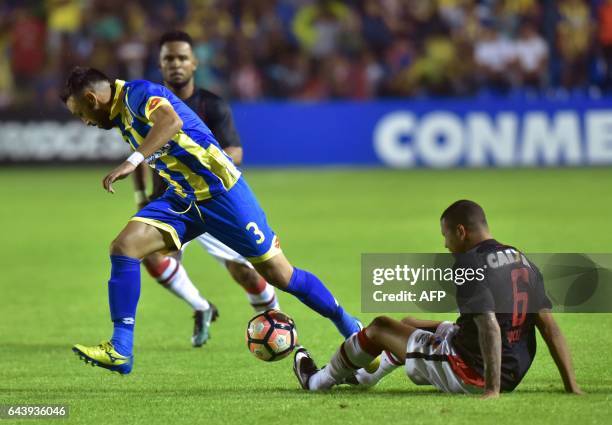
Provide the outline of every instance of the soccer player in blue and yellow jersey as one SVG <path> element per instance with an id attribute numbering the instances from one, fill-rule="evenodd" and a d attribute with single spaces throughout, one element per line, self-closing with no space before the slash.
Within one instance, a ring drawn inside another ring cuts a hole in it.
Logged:
<path id="1" fill-rule="evenodd" d="M 262 277 L 278 288 L 294 295 L 309 307 L 333 322 L 345 338 L 360 330 L 360 323 L 344 311 L 328 289 L 315 275 L 292 266 L 281 251 L 277 237 L 268 225 L 265 215 L 241 173 L 220 147 L 209 129 L 194 112 L 166 87 L 142 80 L 130 81 L 112 80 L 96 69 L 76 67 L 70 74 L 61 96 L 71 113 L 88 125 L 95 125 L 102 129 L 117 128 L 134 151 L 126 160 L 104 177 L 102 184 L 105 190 L 114 194 L 113 182 L 129 176 L 143 160 L 169 184 L 163 196 L 148 204 L 133 217 L 110 245 L 111 270 L 108 291 L 111 316 L 114 326 L 112 339 L 97 346 L 74 345 L 73 350 L 81 357 L 95 365 L 124 374 L 133 370 L 133 337 L 136 309 L 140 292 L 140 260 L 149 254 L 176 250 L 200 234 L 207 232 L 249 260 Z"/>
<path id="2" fill-rule="evenodd" d="M 164 84 L 200 117 L 213 133 L 222 150 L 231 157 L 235 165 L 239 166 L 243 156 L 243 150 L 239 134 L 235 126 L 230 106 L 224 99 L 209 91 L 196 86 L 194 76 L 198 63 L 193 51 L 193 42 L 189 34 L 179 31 L 171 31 L 161 35 L 159 64 Z M 144 258 L 142 262 L 149 274 L 164 287 L 188 303 L 194 309 L 194 325 L 191 339 L 193 347 L 200 347 L 208 340 L 210 323 L 218 313 L 216 307 L 202 296 L 191 280 L 181 261 L 181 254 L 173 256 L 154 253 Z M 268 284 L 256 271 L 248 260 L 207 233 L 193 239 L 214 258 L 227 269 L 232 278 L 245 290 L 249 302 L 256 312 L 280 308 L 274 287 Z M 143 162 L 133 174 L 136 191 L 135 196 L 139 209 L 143 207 L 150 201 L 163 195 L 167 188 L 165 181 L 156 173 L 151 173 L 152 192 L 149 196 L 145 192 L 146 186 L 147 166 Z"/>

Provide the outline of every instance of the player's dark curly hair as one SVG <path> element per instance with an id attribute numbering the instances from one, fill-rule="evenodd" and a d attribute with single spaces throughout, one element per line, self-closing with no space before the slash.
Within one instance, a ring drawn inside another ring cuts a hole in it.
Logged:
<path id="1" fill-rule="evenodd" d="M 82 67 L 78 67 L 73 68 L 66 80 L 65 86 L 60 94 L 61 99 L 65 104 L 69 97 L 82 92 L 86 88 L 91 86 L 96 83 L 105 81 L 110 83 L 111 81 L 109 77 L 101 71 L 94 68 Z"/>
<path id="2" fill-rule="evenodd" d="M 482 227 L 489 227 L 488 226 L 484 210 L 480 205 L 473 201 L 467 200 L 458 200 L 449 206 L 441 215 L 440 220 L 445 219 L 448 224 L 453 227 L 461 224 L 467 228 Z"/>
<path id="3" fill-rule="evenodd" d="M 193 40 L 190 35 L 182 31 L 175 30 L 173 31 L 169 31 L 163 34 L 160 39 L 159 44 L 160 49 L 165 43 L 179 41 L 188 43 L 193 48 Z"/>

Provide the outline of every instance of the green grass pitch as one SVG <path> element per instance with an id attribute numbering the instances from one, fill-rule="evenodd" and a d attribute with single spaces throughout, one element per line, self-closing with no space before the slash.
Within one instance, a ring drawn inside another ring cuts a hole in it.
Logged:
<path id="1" fill-rule="evenodd" d="M 241 290 L 216 263 L 195 244 L 187 250 L 185 262 L 191 277 L 205 295 L 219 305 L 221 317 L 212 329 L 212 338 L 203 349 L 190 348 L 190 309 L 144 274 L 136 329 L 135 370 L 126 378 L 80 363 L 70 349 L 73 343 L 93 344 L 107 338 L 111 329 L 107 304 L 108 244 L 134 211 L 130 181 L 116 184 L 117 195 L 105 194 L 100 185 L 107 168 L 71 169 L 8 169 L 0 170 L 0 226 L 0 403 L 69 404 L 69 423 L 141 424 L 356 424 L 360 423 L 417 424 L 570 424 L 609 423 L 612 412 L 612 315 L 558 315 L 572 350 L 579 383 L 588 394 L 583 397 L 565 396 L 556 369 L 541 341 L 535 363 L 518 390 L 495 401 L 481 401 L 474 397 L 447 395 L 412 385 L 400 370 L 369 392 L 343 388 L 328 393 L 312 394 L 301 392 L 293 375 L 290 360 L 269 364 L 256 360 L 247 350 L 243 332 L 252 312 Z M 366 252 L 444 252 L 437 218 L 447 205 L 460 198 L 472 198 L 485 206 L 494 236 L 529 252 L 611 252 L 612 169 L 535 170 L 410 171 L 318 170 L 248 170 L 245 174 L 263 206 L 288 258 L 295 264 L 319 274 L 349 311 L 359 314 L 365 322 L 373 316 L 359 313 L 360 254 Z M 280 295 L 281 305 L 296 321 L 301 342 L 310 349 L 320 364 L 325 363 L 341 341 L 334 327 L 285 293 Z"/>

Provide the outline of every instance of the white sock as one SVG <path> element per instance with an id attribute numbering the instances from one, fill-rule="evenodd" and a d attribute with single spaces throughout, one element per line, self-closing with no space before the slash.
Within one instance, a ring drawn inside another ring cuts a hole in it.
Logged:
<path id="1" fill-rule="evenodd" d="M 262 278 L 261 282 L 257 289 L 246 293 L 249 302 L 253 307 L 256 312 L 261 312 L 270 309 L 280 310 L 280 306 L 273 286 L 269 284 Z"/>
<path id="2" fill-rule="evenodd" d="M 210 308 L 210 305 L 206 299 L 200 295 L 198 289 L 194 286 L 182 264 L 172 257 L 168 257 L 167 265 L 160 275 L 156 277 L 157 281 L 176 295 L 187 302 L 193 309 L 202 311 Z"/>
<path id="3" fill-rule="evenodd" d="M 353 335 L 343 342 L 338 350 L 332 357 L 328 365 L 310 378 L 309 385 L 309 390 L 324 390 L 344 381 L 344 379 L 354 374 L 357 369 L 362 368 L 370 364 L 376 357 L 374 353 L 377 349 L 363 330 Z"/>
<path id="4" fill-rule="evenodd" d="M 403 365 L 400 360 L 396 358 L 393 354 L 385 350 L 380 357 L 380 363 L 376 371 L 372 373 L 367 372 L 365 369 L 359 369 L 356 373 L 356 379 L 361 385 L 368 386 L 373 386 L 386 376 L 398 368 Z"/>
<path id="5" fill-rule="evenodd" d="M 330 375 L 328 367 L 326 366 L 313 375 L 311 377 L 309 381 L 309 390 L 313 391 L 320 390 L 324 390 L 332 388 L 337 383 L 331 375 Z"/>

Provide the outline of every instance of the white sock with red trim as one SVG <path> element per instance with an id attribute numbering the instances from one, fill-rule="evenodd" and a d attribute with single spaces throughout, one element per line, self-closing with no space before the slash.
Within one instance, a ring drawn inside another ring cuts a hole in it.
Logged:
<path id="1" fill-rule="evenodd" d="M 309 381 L 309 390 L 324 390 L 344 381 L 344 379 L 355 373 L 355 370 L 368 366 L 382 351 L 379 346 L 368 338 L 364 329 L 359 332 L 354 334 L 345 341 L 331 359 L 328 365 L 312 376 Z"/>
<path id="2" fill-rule="evenodd" d="M 357 370 L 356 375 L 356 379 L 361 385 L 368 386 L 373 386 L 386 376 L 404 364 L 389 351 L 384 351 L 380 357 L 380 364 L 375 372 L 371 373 L 364 369 Z"/>
<path id="3" fill-rule="evenodd" d="M 157 268 L 147 268 L 150 275 L 157 280 L 157 282 L 185 301 L 195 310 L 203 311 L 209 309 L 210 305 L 206 299 L 202 297 L 198 290 L 190 279 L 185 269 L 182 264 L 172 257 L 166 257 Z"/>
<path id="4" fill-rule="evenodd" d="M 256 312 L 262 312 L 271 309 L 280 310 L 280 306 L 277 299 L 274 287 L 261 278 L 256 288 L 248 289 L 246 291 L 247 298 Z"/>

